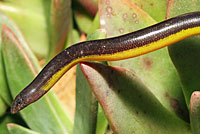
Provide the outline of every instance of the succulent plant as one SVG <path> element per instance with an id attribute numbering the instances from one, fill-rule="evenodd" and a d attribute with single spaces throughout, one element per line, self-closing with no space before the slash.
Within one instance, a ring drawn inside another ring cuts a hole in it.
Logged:
<path id="1" fill-rule="evenodd" d="M 30 105 L 26 108 L 15 115 L 11 115 L 9 109 L 14 98 L 25 86 L 31 82 L 41 69 L 52 57 L 65 48 L 79 42 L 81 37 L 91 40 L 112 37 L 138 30 L 172 17 L 185 13 L 199 10 L 200 1 L 196 0 L 178 0 L 174 1 L 170 0 L 149 0 L 145 1 L 137 0 L 60 0 L 44 1 L 46 0 L 4 0 L 0 2 L 0 28 L 1 26 L 0 46 L 0 133 L 7 134 L 39 134 L 56 134 L 72 133 L 77 134 L 103 134 L 107 133 L 132 134 L 149 134 L 153 133 L 160 134 L 200 134 L 200 121 L 199 117 L 200 105 L 200 85 L 199 81 L 200 75 L 200 65 L 197 60 L 200 58 L 199 36 L 189 38 L 162 49 L 138 57 L 120 61 L 98 62 L 85 62 L 77 66 L 76 73 L 76 104 L 75 117 L 73 117 L 63 104 L 53 89 L 38 101 Z M 64 99 L 68 102 L 75 101 L 72 99 Z M 62 89 L 58 84 L 56 87 Z"/>

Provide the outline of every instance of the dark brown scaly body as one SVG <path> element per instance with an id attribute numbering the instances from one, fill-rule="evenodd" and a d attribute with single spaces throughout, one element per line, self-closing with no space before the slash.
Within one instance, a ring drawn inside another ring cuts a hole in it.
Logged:
<path id="1" fill-rule="evenodd" d="M 79 43 L 68 48 L 63 51 L 51 60 L 44 68 L 34 80 L 31 84 L 26 87 L 16 98 L 13 104 L 12 109 L 12 114 L 20 110 L 25 107 L 29 104 L 37 100 L 49 90 L 42 90 L 41 88 L 46 84 L 48 84 L 48 82 L 54 75 L 65 67 L 69 64 L 74 62 L 74 61 L 83 57 L 89 57 L 94 55 L 97 56 L 102 56 L 103 61 L 103 55 L 113 55 L 113 54 L 133 49 L 132 53 L 134 53 L 135 49 L 158 41 L 165 38 L 180 32 L 180 31 L 196 27 L 200 27 L 200 12 L 195 12 L 176 17 L 157 24 L 135 32 L 120 36 L 112 38 L 99 40 L 88 41 Z M 125 56 L 121 58 L 122 59 L 127 58 Z M 55 82 L 58 80 L 57 78 Z"/>

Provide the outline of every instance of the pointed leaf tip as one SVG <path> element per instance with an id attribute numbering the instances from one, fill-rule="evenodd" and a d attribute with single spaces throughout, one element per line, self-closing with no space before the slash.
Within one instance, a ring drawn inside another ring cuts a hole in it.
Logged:
<path id="1" fill-rule="evenodd" d="M 7 45 L 9 44 L 10 45 L 12 44 L 13 46 L 13 44 L 17 46 L 18 48 L 23 54 L 29 66 L 32 70 L 35 75 L 37 74 L 37 71 L 32 62 L 23 46 L 21 45 L 20 41 L 19 41 L 17 36 L 15 34 L 10 28 L 5 25 L 2 25 L 2 34 L 1 32 L 2 36 L 2 42 L 5 42 L 2 44 Z"/>
<path id="2" fill-rule="evenodd" d="M 195 91 L 194 93 L 193 91 L 190 101 L 190 118 L 191 126 L 193 134 L 199 134 L 200 132 L 200 91 Z"/>
<path id="3" fill-rule="evenodd" d="M 191 97 L 190 104 L 190 109 L 192 110 L 195 106 L 196 103 L 199 103 L 200 105 L 200 91 L 196 91 L 194 92 L 193 92 Z M 192 112 L 192 111 L 191 110 L 191 112 Z"/>
<path id="4" fill-rule="evenodd" d="M 12 42 L 16 42 L 14 43 L 19 44 L 19 41 L 15 35 L 10 28 L 5 25 L 2 25 L 2 34 L 1 32 L 2 36 L 2 39 L 5 40 L 12 40 Z"/>
<path id="5" fill-rule="evenodd" d="M 13 123 L 10 123 L 6 125 L 8 129 L 11 127 L 13 127 L 17 125 Z"/>
<path id="6" fill-rule="evenodd" d="M 32 130 L 24 127 L 17 124 L 11 123 L 10 123 L 6 125 L 8 126 L 7 127 L 9 134 L 39 134 L 39 133 Z"/>

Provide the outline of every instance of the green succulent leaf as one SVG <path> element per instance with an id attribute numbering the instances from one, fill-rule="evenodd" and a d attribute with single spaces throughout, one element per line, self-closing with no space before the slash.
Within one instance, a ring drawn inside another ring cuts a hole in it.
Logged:
<path id="1" fill-rule="evenodd" d="M 191 94 L 195 91 L 200 89 L 200 82 L 199 84 L 200 78 L 200 73 L 199 69 L 200 67 L 200 63 L 196 61 L 198 60 L 196 59 L 200 59 L 200 43 L 199 45 L 200 40 L 200 36 L 194 36 L 196 37 L 191 37 L 168 47 L 169 53 L 174 65 L 178 71 L 181 81 L 183 89 L 183 91 L 187 105 L 189 106 Z M 192 1 L 188 0 L 178 0 L 174 1 L 171 1 L 168 5 L 167 18 L 170 18 L 184 13 L 196 11 L 200 11 L 200 0 L 196 0 Z"/>
<path id="2" fill-rule="evenodd" d="M 200 132 L 200 92 L 198 91 L 194 91 L 196 92 L 193 92 L 191 97 L 190 104 L 190 120 L 192 131 L 193 134 L 199 134 Z"/>
<path id="3" fill-rule="evenodd" d="M 98 112 L 97 121 L 96 134 L 105 134 L 108 126 L 108 122 L 105 115 L 103 110 L 101 106 L 99 104 L 98 107 Z"/>
<path id="4" fill-rule="evenodd" d="M 62 125 L 64 125 L 70 134 L 72 133 L 73 129 L 73 124 L 72 117 L 69 116 L 62 106 L 62 105 L 57 97 L 54 93 L 50 93 L 46 98 L 49 103 L 50 104 L 51 104 L 54 109 L 55 110 L 57 115 L 54 116 L 58 116 L 60 119 L 62 123 Z"/>
<path id="5" fill-rule="evenodd" d="M 35 64 L 37 60 L 36 58 L 32 58 L 34 56 L 30 56 L 33 55 L 33 54 L 30 50 L 28 46 L 27 46 L 22 34 L 16 24 L 8 17 L 4 14 L 5 13 L 0 12 L 0 30 L 3 24 L 4 26 L 4 24 L 10 27 L 12 30 L 17 36 L 21 43 L 21 44 L 27 52 L 27 54 L 31 57 L 34 62 Z M 4 63 L 3 63 L 1 46 L 2 44 L 0 43 L 0 71 L 1 73 L 0 78 L 0 84 L 1 86 L 0 91 L 1 91 L 0 95 L 8 105 L 12 105 L 11 104 L 12 99 L 10 93 L 8 89 L 7 83 L 5 75 Z M 37 66 L 35 67 L 39 68 L 39 66 Z M 38 63 L 36 64 L 38 65 Z M 1 34 L 0 36 L 1 37 Z M 1 38 L 0 39 L 1 41 Z"/>
<path id="6" fill-rule="evenodd" d="M 16 115 L 12 115 L 8 113 L 4 114 L 4 116 L 0 117 L 0 133 L 3 134 L 9 134 L 8 130 L 6 125 L 9 123 L 16 123 L 21 125 L 26 126 L 26 125 L 23 121 L 21 117 L 17 114 Z"/>
<path id="7" fill-rule="evenodd" d="M 80 36 L 79 32 L 75 29 L 72 29 L 70 34 L 67 39 L 67 41 L 65 45 L 65 49 L 66 48 L 73 45 L 74 44 L 78 43 L 80 40 Z"/>
<path id="8" fill-rule="evenodd" d="M 166 16 L 167 14 L 166 18 L 169 18 L 174 17 L 178 15 L 191 12 L 198 11 L 200 10 L 199 4 L 200 0 L 191 0 L 193 1 L 187 0 L 174 0 L 176 1 L 170 0 L 168 3 L 167 8 L 167 12 Z"/>
<path id="9" fill-rule="evenodd" d="M 16 124 L 10 123 L 11 124 L 7 124 L 7 129 L 8 127 L 9 134 L 40 134 L 38 133 L 26 128 Z"/>
<path id="10" fill-rule="evenodd" d="M 109 62 L 109 65 L 123 67 L 128 69 L 135 73 L 145 84 L 153 93 L 156 97 L 162 104 L 166 108 L 171 112 L 177 115 L 184 120 L 188 121 L 188 112 L 187 107 L 185 104 L 184 96 L 183 95 L 181 86 L 177 72 L 169 56 L 167 48 L 163 48 L 163 49 L 144 55 L 130 59 L 126 60 L 116 61 Z M 104 1 L 100 3 L 100 21 L 101 29 L 104 29 L 108 36 L 109 37 L 115 36 L 138 30 L 139 29 L 144 28 L 157 22 L 144 11 L 138 7 L 134 4 L 127 0 L 118 0 L 112 1 L 108 4 Z"/>
<path id="11" fill-rule="evenodd" d="M 31 62 L 32 60 L 35 67 L 35 69 L 36 67 L 39 71 L 40 69 L 39 63 L 36 57 L 34 55 L 33 57 L 33 52 L 31 51 L 29 46 L 28 46 L 23 34 L 22 33 L 19 29 L 20 29 L 13 20 L 8 17 L 8 16 L 1 12 L 0 13 L 0 27 L 2 27 L 2 25 L 5 25 L 11 29 L 18 39 L 26 52 L 27 52 L 27 54 L 30 58 Z"/>
<path id="12" fill-rule="evenodd" d="M 76 23 L 79 29 L 83 32 L 88 34 L 90 31 L 91 27 L 93 23 L 93 18 L 82 6 L 77 3 L 75 4 L 74 5 L 74 15 Z"/>
<path id="13" fill-rule="evenodd" d="M 7 79 L 8 77 L 8 82 L 12 96 L 14 97 L 28 84 L 32 81 L 39 70 L 37 63 L 31 60 L 35 56 L 31 57 L 29 56 L 27 52 L 21 44 L 21 43 L 15 35 L 7 26 L 3 26 L 2 31 L 2 44 L 3 56 L 5 64 Z M 25 109 L 20 112 L 20 113 L 25 121 L 32 130 L 42 133 L 49 133 L 47 134 L 56 133 L 70 133 L 70 132 L 60 118 L 62 115 L 58 116 L 58 113 L 65 113 L 63 112 L 58 112 L 58 109 L 55 110 L 55 107 L 53 107 L 55 103 L 55 96 L 53 97 L 49 97 L 50 95 L 49 94 L 53 94 L 53 92 L 49 92 L 48 94 L 39 101 L 31 105 Z"/>
<path id="14" fill-rule="evenodd" d="M 100 0 L 99 8 L 100 24 L 100 28 L 106 32 L 107 36 L 108 37 L 117 36 L 121 34 L 125 34 L 130 32 L 135 31 L 148 26 L 156 23 L 156 21 L 144 11 L 134 4 L 127 0 L 119 0 L 111 1 L 108 3 L 104 0 Z"/>
<path id="15" fill-rule="evenodd" d="M 8 3 L 18 7 L 30 10 L 36 12 L 40 13 L 43 12 L 44 9 L 42 7 L 43 3 L 46 3 L 42 0 L 33 0 L 35 1 L 31 0 L 16 0 L 18 1 L 14 0 L 2 0 L 6 2 L 3 3 Z"/>
<path id="16" fill-rule="evenodd" d="M 77 67 L 76 78 L 76 108 L 74 126 L 74 134 L 94 134 L 96 131 L 97 111 L 98 109 L 98 104 L 97 100 L 90 87 L 87 81 L 87 80 L 82 73 L 80 69 L 80 68 L 79 64 Z"/>
<path id="17" fill-rule="evenodd" d="M 2 101 L 4 100 L 4 101 L 7 105 L 11 105 L 12 100 L 8 87 L 5 75 L 5 71 L 3 61 L 2 53 L 1 44 L 1 40 L 0 42 L 0 86 L 1 84 L 0 89 L 0 93 L 1 103 L 3 107 L 3 103 Z M 1 109 L 0 107 L 1 110 L 0 111 L 3 110 L 5 109 L 3 108 Z M 0 38 L 1 39 L 1 36 Z"/>
<path id="18" fill-rule="evenodd" d="M 1 73 L 0 78 L 0 86 L 1 84 L 0 91 L 0 96 L 4 101 L 7 105 L 11 105 L 12 100 L 11 97 L 7 84 L 4 70 L 2 59 L 1 54 L 1 49 L 0 51 L 0 75 Z"/>
<path id="19" fill-rule="evenodd" d="M 52 0 L 51 3 L 51 7 L 49 13 L 50 11 L 48 18 L 47 16 L 48 26 L 49 36 L 50 40 L 49 53 L 48 60 L 47 61 L 54 57 L 56 54 L 64 48 L 66 38 L 69 30 L 71 16 L 71 0 L 62 0 L 56 1 L 58 0 Z"/>
<path id="20" fill-rule="evenodd" d="M 165 109 L 155 96 L 152 93 L 141 81 L 136 75 L 129 71 L 123 68 L 115 67 L 111 67 L 96 63 L 82 63 L 81 66 L 82 70 L 90 85 L 93 91 L 101 105 L 104 110 L 106 116 L 112 129 L 116 133 L 123 133 L 130 134 L 134 133 L 141 134 L 147 134 L 151 133 L 162 134 L 167 134 L 171 133 L 176 134 L 191 133 L 189 124 L 180 119 Z"/>
<path id="21" fill-rule="evenodd" d="M 0 117 L 4 115 L 7 109 L 7 106 L 3 99 L 2 99 L 0 95 Z"/>
<path id="22" fill-rule="evenodd" d="M 146 12 L 153 18 L 157 21 L 159 22 L 165 20 L 166 13 L 168 0 L 126 0 L 129 1 L 136 5 L 140 8 Z"/>
<path id="23" fill-rule="evenodd" d="M 102 39 L 106 37 L 106 33 L 100 29 L 96 29 L 96 30 L 87 36 L 87 40 L 93 40 L 98 39 Z"/>
<path id="24" fill-rule="evenodd" d="M 96 16 L 95 16 L 91 26 L 88 32 L 88 36 L 89 35 L 93 32 L 95 32 L 95 30 L 100 28 L 99 19 L 99 13 L 97 13 Z"/>
<path id="25" fill-rule="evenodd" d="M 43 58 L 47 55 L 48 46 L 49 38 L 48 40 L 47 27 L 46 29 L 47 26 L 45 18 L 45 12 L 43 6 L 43 2 L 40 0 L 41 1 L 35 0 L 38 2 L 31 2 L 28 0 L 29 2 L 29 4 L 25 2 L 26 3 L 22 4 L 23 2 L 18 3 L 18 4 L 14 2 L 13 4 L 12 2 L 10 3 L 0 2 L 0 11 L 4 12 L 7 15 L 14 20 L 14 22 L 18 25 L 27 41 L 33 51 L 38 57 Z M 3 22 L 4 24 L 3 20 L 1 23 Z"/>

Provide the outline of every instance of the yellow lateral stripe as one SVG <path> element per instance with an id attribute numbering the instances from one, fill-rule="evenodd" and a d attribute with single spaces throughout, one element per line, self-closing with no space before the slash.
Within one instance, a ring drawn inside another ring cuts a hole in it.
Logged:
<path id="1" fill-rule="evenodd" d="M 96 60 L 97 61 L 101 61 L 120 60 L 138 56 L 152 51 L 156 50 L 174 43 L 186 38 L 190 36 L 196 35 L 200 33 L 200 27 L 195 27 L 193 28 L 189 28 L 185 30 L 183 30 L 177 33 L 171 35 L 167 37 L 154 42 L 152 42 L 143 46 L 132 49 L 125 51 L 112 54 L 93 55 L 87 56 L 80 58 L 76 59 L 69 64 L 67 65 L 55 74 L 53 75 L 51 79 L 50 78 L 44 86 L 42 86 L 41 90 L 45 90 L 45 91 L 51 88 L 57 80 L 59 78 L 74 65 L 80 62 L 87 61 L 92 61 Z"/>

